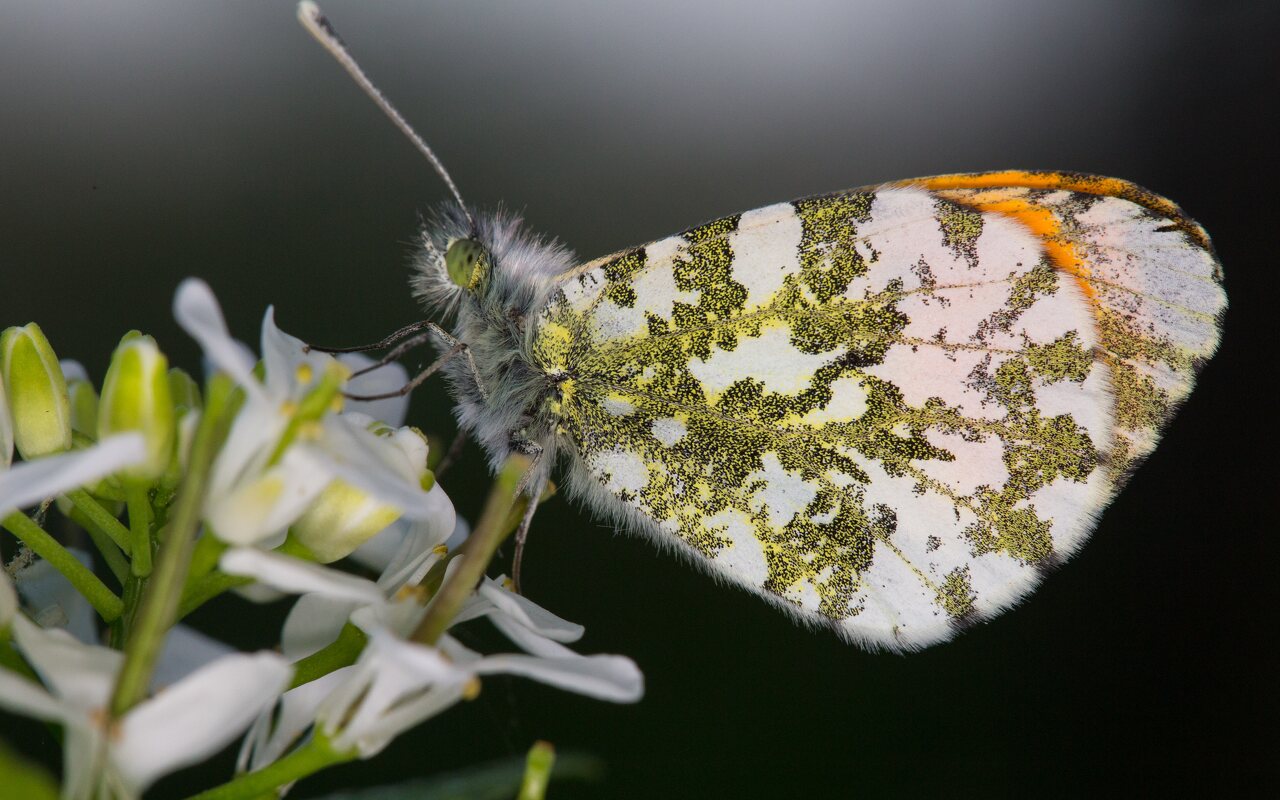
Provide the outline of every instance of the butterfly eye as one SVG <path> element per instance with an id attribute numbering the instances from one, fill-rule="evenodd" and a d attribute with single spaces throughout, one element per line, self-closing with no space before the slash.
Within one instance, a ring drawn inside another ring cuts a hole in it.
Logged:
<path id="1" fill-rule="evenodd" d="M 450 243 L 446 251 L 444 259 L 447 273 L 452 282 L 463 288 L 473 288 L 479 276 L 481 264 L 487 258 L 487 254 L 482 245 L 473 239 L 458 239 Z"/>

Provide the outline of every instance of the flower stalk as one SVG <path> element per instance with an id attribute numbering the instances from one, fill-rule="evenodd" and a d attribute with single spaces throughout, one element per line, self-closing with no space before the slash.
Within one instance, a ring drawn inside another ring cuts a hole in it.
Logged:
<path id="1" fill-rule="evenodd" d="M 187 800 L 254 800 L 261 797 L 275 797 L 277 789 L 328 767 L 352 760 L 359 754 L 355 751 L 341 752 L 333 748 L 322 732 L 316 730 L 310 740 L 287 755 L 260 770 L 242 775 L 222 785 L 192 796 Z"/>
<path id="2" fill-rule="evenodd" d="M 531 465 L 531 459 L 521 454 L 513 454 L 503 465 L 488 496 L 477 526 L 467 539 L 459 555 L 461 562 L 444 582 L 432 601 L 431 606 L 411 637 L 415 641 L 427 644 L 435 644 L 447 629 L 460 609 L 482 578 L 498 547 L 511 531 L 506 523 L 517 500 L 519 484 Z"/>
<path id="3" fill-rule="evenodd" d="M 47 532 L 22 512 L 16 510 L 0 521 L 0 525 L 12 533 L 38 556 L 45 560 L 67 578 L 106 622 L 112 622 L 120 617 L 124 609 L 123 601 L 117 596 L 91 571 L 82 564 Z"/>
<path id="4" fill-rule="evenodd" d="M 233 402 L 234 386 L 229 378 L 219 373 L 210 380 L 204 409 L 193 443 L 186 477 L 173 506 L 164 543 L 160 549 L 154 571 L 146 585 L 126 650 L 125 661 L 117 680 L 110 707 L 112 717 L 119 718 L 145 696 L 146 689 L 158 658 L 165 633 L 175 620 L 188 566 L 190 562 L 212 462 L 231 424 L 228 411 Z"/>

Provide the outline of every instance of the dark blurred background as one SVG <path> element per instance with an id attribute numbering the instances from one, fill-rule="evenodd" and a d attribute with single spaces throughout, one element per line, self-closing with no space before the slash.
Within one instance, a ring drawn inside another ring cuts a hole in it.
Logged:
<path id="1" fill-rule="evenodd" d="M 1276 260 L 1277 4 L 1268 2 L 903 2 L 391 2 L 322 4 L 370 74 L 434 146 L 473 205 L 508 204 L 588 258 L 668 234 L 703 220 L 789 198 L 902 177 L 1011 167 L 1078 170 L 1126 177 L 1178 201 L 1212 233 L 1226 267 L 1230 305 L 1223 347 L 1156 453 L 1101 521 L 1093 541 L 1022 607 L 945 645 L 911 656 L 871 655 L 799 628 L 755 598 L 723 587 L 556 499 L 538 516 L 526 562 L 526 589 L 540 604 L 588 627 L 582 650 L 627 653 L 645 670 L 648 694 L 638 706 L 614 707 L 520 681 L 488 680 L 483 695 L 396 742 L 384 756 L 301 783 L 293 796 L 400 780 L 524 751 L 536 737 L 604 758 L 609 777 L 593 787 L 554 787 L 552 797 L 1084 796 L 1124 787 L 1148 794 L 1264 793 L 1256 732 L 1276 700 L 1274 663 L 1264 657 L 1275 634 L 1276 486 L 1274 412 Z M 295 22 L 292 2 L 0 3 L 0 326 L 39 320 L 61 356 L 81 359 L 98 380 L 117 337 L 134 326 L 155 334 L 174 360 L 197 369 L 197 351 L 170 319 L 170 295 L 184 275 L 203 276 L 221 297 L 233 332 L 252 343 L 268 303 L 284 329 L 316 343 L 364 343 L 421 317 L 405 287 L 418 213 L 446 196 L 430 169 Z M 256 647 L 271 641 L 285 608 L 227 604 L 199 615 L 202 628 Z M 445 482 L 461 512 L 474 517 L 488 479 L 475 449 Z M 410 421 L 447 439 L 453 429 L 443 385 L 431 383 L 415 397 Z M 54 763 L 58 748 L 45 733 L 4 717 L 0 727 L 31 755 Z M 154 797 L 178 796 L 226 776 L 226 756 L 213 771 L 183 773 L 158 786 Z"/>

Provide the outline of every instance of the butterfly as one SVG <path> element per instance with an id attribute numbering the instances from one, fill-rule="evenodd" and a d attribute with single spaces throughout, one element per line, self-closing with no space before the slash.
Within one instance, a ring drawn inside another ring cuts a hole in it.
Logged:
<path id="1" fill-rule="evenodd" d="M 527 231 L 514 214 L 473 215 L 430 150 L 417 139 L 457 198 L 426 225 L 412 284 L 428 307 L 453 319 L 445 366 L 461 428 L 481 443 L 495 469 L 514 451 L 535 457 L 526 485 L 535 498 L 560 464 L 569 494 L 599 515 L 807 622 L 871 649 L 911 650 L 935 644 L 1014 605 L 1086 541 L 1102 512 L 1153 448 L 1218 344 L 1226 302 L 1220 263 L 1205 231 L 1172 202 L 1123 180 L 1063 172 L 1004 171 L 913 179 L 781 203 L 708 222 L 680 234 L 582 264 L 564 247 Z"/>

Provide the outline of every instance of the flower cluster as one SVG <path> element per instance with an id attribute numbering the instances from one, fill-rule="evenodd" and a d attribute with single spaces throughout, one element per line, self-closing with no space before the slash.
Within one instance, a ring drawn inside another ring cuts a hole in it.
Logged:
<path id="1" fill-rule="evenodd" d="M 376 755 L 392 738 L 477 692 L 487 674 L 519 675 L 606 701 L 633 702 L 642 695 L 642 675 L 628 658 L 610 655 L 583 656 L 566 646 L 584 632 L 512 591 L 505 579 L 484 577 L 484 567 L 521 501 L 501 475 L 482 519 L 469 531 L 428 466 L 429 445 L 420 430 L 402 425 L 408 398 L 391 396 L 408 378 L 401 366 L 319 353 L 278 329 L 269 309 L 262 324 L 260 360 L 229 334 L 210 288 L 191 279 L 177 290 L 174 316 L 204 351 L 210 374 L 202 383 L 170 365 L 154 338 L 132 331 L 120 341 L 98 392 L 75 362 L 60 362 L 38 325 L 7 329 L 0 338 L 0 523 L 21 545 L 0 576 L 0 707 L 62 726 L 63 796 L 131 798 L 172 770 L 201 761 L 245 733 L 237 776 L 218 790 L 223 797 L 254 797 L 283 787 L 329 764 Z M 243 653 L 180 625 L 183 616 L 229 590 L 251 597 L 298 595 L 275 651 Z M 516 647 L 514 652 L 482 655 L 450 635 L 452 626 L 484 616 Z M 95 553 L 75 551 L 43 528 L 53 507 L 86 532 Z M 372 580 L 340 567 L 352 561 L 379 576 Z M 347 402 L 346 395 L 389 395 L 376 402 Z"/>

